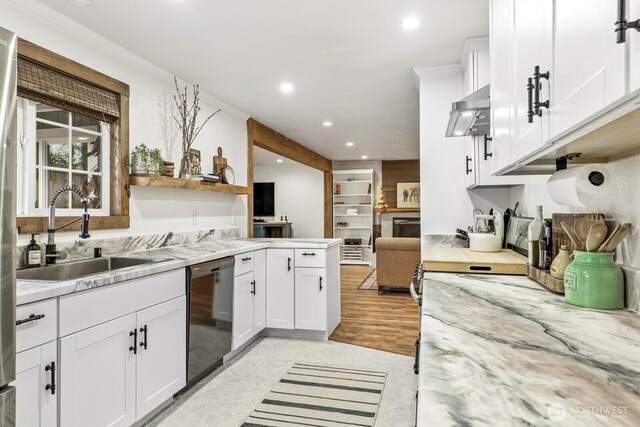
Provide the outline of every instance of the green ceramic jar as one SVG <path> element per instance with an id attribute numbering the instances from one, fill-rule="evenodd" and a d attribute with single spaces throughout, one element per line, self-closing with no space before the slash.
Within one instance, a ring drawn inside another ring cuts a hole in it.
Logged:
<path id="1" fill-rule="evenodd" d="M 586 308 L 601 309 L 624 309 L 624 279 L 622 269 L 614 263 L 614 252 L 594 252 L 574 251 L 575 259 L 566 269 L 564 278 L 565 296 L 565 301 L 570 304 Z"/>

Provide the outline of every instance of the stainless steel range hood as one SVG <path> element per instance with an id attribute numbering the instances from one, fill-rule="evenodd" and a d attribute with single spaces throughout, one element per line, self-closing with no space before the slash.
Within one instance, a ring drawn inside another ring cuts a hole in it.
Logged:
<path id="1" fill-rule="evenodd" d="M 490 86 L 487 85 L 459 101 L 452 104 L 452 108 L 445 136 L 450 137 L 477 135 L 488 135 L 490 131 Z"/>

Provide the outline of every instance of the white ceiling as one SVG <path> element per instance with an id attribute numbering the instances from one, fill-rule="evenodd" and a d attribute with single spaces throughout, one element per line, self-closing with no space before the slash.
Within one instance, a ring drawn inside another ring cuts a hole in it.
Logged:
<path id="1" fill-rule="evenodd" d="M 302 165 L 295 161 L 266 150 L 259 147 L 254 147 L 254 166 L 269 166 L 292 165 Z M 282 160 L 282 162 L 278 162 L 278 160 Z"/>
<path id="2" fill-rule="evenodd" d="M 418 93 L 414 85 L 411 68 L 459 63 L 464 38 L 488 35 L 488 0 L 154 0 L 94 0 L 90 7 L 76 7 L 72 0 L 43 0 L 46 4 L 150 61 L 188 81 L 199 84 L 204 90 L 280 132 L 333 160 L 355 160 L 366 154 L 369 159 L 414 159 L 419 157 Z M 422 23 L 417 30 L 406 32 L 399 23 L 410 14 L 419 17 Z M 294 84 L 294 91 L 287 95 L 280 93 L 279 86 L 284 80 Z M 324 120 L 331 120 L 334 124 L 330 129 L 322 126 Z M 347 140 L 355 142 L 354 148 L 344 147 Z"/>

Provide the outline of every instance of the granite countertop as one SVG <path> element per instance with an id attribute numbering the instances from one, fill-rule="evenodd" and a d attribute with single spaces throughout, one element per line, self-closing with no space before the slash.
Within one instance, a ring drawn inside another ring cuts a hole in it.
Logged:
<path id="1" fill-rule="evenodd" d="M 56 282 L 16 280 L 16 304 L 20 305 L 65 295 L 138 278 L 182 268 L 199 263 L 269 247 L 274 248 L 292 248 L 325 249 L 339 245 L 341 241 L 337 239 L 222 239 L 204 243 L 177 246 L 113 255 L 118 256 L 163 259 L 163 262 L 132 267 L 96 274 L 78 279 Z"/>
<path id="2" fill-rule="evenodd" d="M 604 311 L 583 309 L 566 304 L 563 297 L 550 293 L 526 277 L 443 273 L 427 273 L 423 286 L 419 386 L 418 426 L 530 425 L 541 426 L 586 426 L 591 425 L 640 426 L 640 315 L 629 311 Z"/>

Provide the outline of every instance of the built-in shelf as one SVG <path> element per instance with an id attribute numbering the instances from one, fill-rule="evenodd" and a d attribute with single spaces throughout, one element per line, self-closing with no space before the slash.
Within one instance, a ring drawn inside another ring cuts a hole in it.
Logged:
<path id="1" fill-rule="evenodd" d="M 368 217 L 372 215 L 370 214 L 358 214 L 354 215 L 342 214 L 336 214 L 335 217 Z"/>
<path id="2" fill-rule="evenodd" d="M 367 204 L 334 204 L 335 207 L 345 206 L 346 207 L 369 207 L 373 206 L 369 203 Z"/>
<path id="3" fill-rule="evenodd" d="M 334 194 L 334 197 L 344 197 L 357 196 L 359 197 L 370 196 L 372 195 L 367 193 L 355 194 L 346 194 L 342 193 L 340 194 Z"/>
<path id="4" fill-rule="evenodd" d="M 370 230 L 371 227 L 362 227 L 349 226 L 345 227 L 333 227 L 336 229 L 355 229 L 366 230 Z"/>
<path id="5" fill-rule="evenodd" d="M 196 180 L 176 178 L 160 176 L 131 176 L 128 183 L 133 186 L 141 186 L 158 187 L 184 189 L 202 191 L 208 191 L 228 193 L 232 193 L 240 195 L 250 195 L 252 192 L 251 188 L 249 187 L 219 183 L 210 183 Z"/>
<path id="6" fill-rule="evenodd" d="M 416 212 L 420 212 L 420 208 L 392 208 L 386 207 L 388 208 L 375 208 L 375 211 L 379 213 L 386 213 L 384 212 L 391 213 L 405 213 Z"/>

